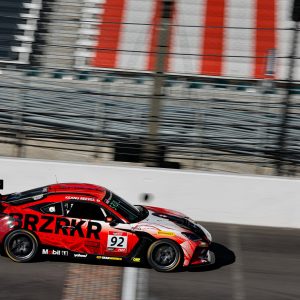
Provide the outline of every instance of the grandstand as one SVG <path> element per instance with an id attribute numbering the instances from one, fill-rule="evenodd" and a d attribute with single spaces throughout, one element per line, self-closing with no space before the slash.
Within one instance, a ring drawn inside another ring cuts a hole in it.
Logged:
<path id="1" fill-rule="evenodd" d="M 34 37 L 37 27 L 37 21 L 39 17 L 41 8 L 41 0 L 11 0 L 9 1 L 1 0 L 0 4 L 0 62 L 10 63 L 29 64 L 29 58 L 32 51 L 32 44 L 34 41 Z"/>
<path id="2" fill-rule="evenodd" d="M 71 1 L 53 0 L 14 0 L 0 2 L 1 12 L 1 53 L 2 60 L 37 65 L 44 67 L 68 69 L 70 68 L 103 69 L 143 72 L 153 72 L 156 49 L 156 41 L 162 0 L 75 0 Z M 293 24 L 290 18 L 291 7 L 288 0 L 261 1 L 233 0 L 228 1 L 218 0 L 207 1 L 199 0 L 176 0 L 171 19 L 171 33 L 169 41 L 170 50 L 167 56 L 168 65 L 166 71 L 170 74 L 216 76 L 250 79 L 262 79 L 270 75 L 266 66 L 274 64 L 274 77 L 279 80 L 286 80 Z M 294 80 L 300 80 L 300 67 L 297 61 Z M 32 54 L 30 62 L 28 53 Z"/>
<path id="3" fill-rule="evenodd" d="M 1 70 L 0 95 L 0 131 L 1 155 L 96 161 L 124 160 L 144 165 L 150 157 L 143 152 L 147 151 L 150 104 L 152 100 L 160 16 L 162 2 L 149 0 L 14 0 L 0 2 L 0 39 L 5 42 L 0 45 Z M 170 34 L 164 79 L 159 131 L 156 142 L 162 147 L 152 157 L 160 166 L 264 174 L 275 174 L 278 160 L 283 161 L 286 175 L 299 174 L 300 151 L 299 128 L 299 90 L 296 83 L 291 91 L 288 121 L 285 136 L 285 149 L 280 149 L 279 138 L 282 131 L 285 85 L 289 70 L 289 61 L 293 23 L 289 17 L 290 10 L 289 1 L 281 0 L 262 1 L 232 0 L 226 2 L 222 0 L 177 0 L 171 15 Z M 295 54 L 294 83 L 300 80 L 299 54 Z"/>

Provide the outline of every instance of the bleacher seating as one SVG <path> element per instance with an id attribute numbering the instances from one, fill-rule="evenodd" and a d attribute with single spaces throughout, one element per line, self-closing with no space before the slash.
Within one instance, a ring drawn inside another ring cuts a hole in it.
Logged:
<path id="1" fill-rule="evenodd" d="M 0 62 L 10 62 L 26 64 L 29 63 L 29 59 L 32 48 L 32 44 L 34 41 L 34 34 L 36 29 L 42 2 L 42 0 L 0 0 Z"/>
<path id="2" fill-rule="evenodd" d="M 154 64 L 155 40 L 158 22 L 160 0 L 19 0 L 0 0 L 0 61 L 17 62 L 55 69 L 103 69 L 140 72 L 152 72 Z M 216 1 L 214 6 L 208 1 L 176 0 L 174 16 L 172 16 L 171 37 L 169 43 L 169 53 L 167 57 L 167 72 L 171 74 L 198 75 L 254 79 L 261 79 L 268 76 L 265 71 L 270 51 L 277 57 L 274 62 L 277 79 L 286 79 L 288 71 L 288 61 L 292 23 L 289 18 L 289 7 L 286 0 L 278 0 L 275 6 L 275 0 L 262 2 L 257 7 L 249 0 Z M 300 80 L 300 63 L 298 62 L 295 69 L 295 79 Z"/>
<path id="3" fill-rule="evenodd" d="M 290 44 L 290 37 L 292 24 L 289 17 L 289 8 L 288 1 L 282 0 L 259 1 L 257 6 L 251 1 L 247 0 L 215 1 L 175 0 L 175 15 L 172 19 L 171 37 L 169 43 L 170 52 L 167 56 L 169 73 L 212 76 L 220 76 L 261 79 L 269 77 L 266 71 L 270 50 L 277 55 L 272 72 L 276 72 L 277 79 L 286 79 L 286 75 Z M 118 0 L 84 0 L 79 38 L 77 43 L 76 60 L 76 67 L 86 68 L 115 69 L 129 71 L 153 71 L 153 51 L 156 51 L 155 42 L 156 27 L 158 23 L 159 0 Z M 300 80 L 300 67 L 295 71 L 296 78 Z"/>

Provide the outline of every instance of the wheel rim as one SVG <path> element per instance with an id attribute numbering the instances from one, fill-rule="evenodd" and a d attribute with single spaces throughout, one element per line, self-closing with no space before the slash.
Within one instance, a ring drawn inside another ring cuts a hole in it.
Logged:
<path id="1" fill-rule="evenodd" d="M 35 250 L 35 248 L 34 244 L 32 240 L 29 236 L 25 235 L 19 235 L 12 236 L 8 244 L 8 248 L 10 253 L 13 257 L 17 259 L 24 260 L 28 258 L 32 255 Z"/>
<path id="2" fill-rule="evenodd" d="M 177 262 L 179 257 L 178 253 L 174 248 L 174 247 L 168 244 L 164 244 L 158 246 L 153 250 L 152 257 L 153 262 L 158 266 L 163 269 L 172 268 Z"/>

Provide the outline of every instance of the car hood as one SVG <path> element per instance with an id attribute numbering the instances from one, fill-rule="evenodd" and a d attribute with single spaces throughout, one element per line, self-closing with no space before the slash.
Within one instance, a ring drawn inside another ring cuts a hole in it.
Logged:
<path id="1" fill-rule="evenodd" d="M 168 215 L 172 215 L 176 217 L 185 218 L 189 218 L 186 215 L 180 212 L 164 208 L 149 206 L 144 206 L 148 211 L 155 214 Z"/>
<path id="2" fill-rule="evenodd" d="M 163 208 L 149 206 L 145 206 L 149 213 L 149 215 L 143 220 L 137 223 L 134 229 L 136 230 L 147 231 L 166 232 L 178 234 L 179 233 L 189 231 L 208 241 L 211 241 L 211 236 L 209 232 L 205 228 L 198 224 L 197 224 L 187 216 L 179 212 Z"/>

